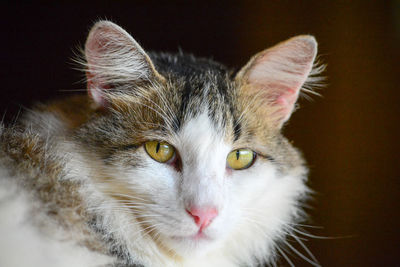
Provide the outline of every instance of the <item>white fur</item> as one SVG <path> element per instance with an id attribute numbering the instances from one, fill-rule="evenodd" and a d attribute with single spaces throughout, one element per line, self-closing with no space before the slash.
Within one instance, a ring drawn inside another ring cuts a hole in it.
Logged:
<path id="1" fill-rule="evenodd" d="M 61 228 L 56 225 L 51 223 L 48 218 L 42 218 L 45 222 L 47 227 L 46 232 L 40 230 L 36 225 L 32 224 L 34 220 L 32 210 L 35 204 L 29 194 L 18 189 L 16 185 L 6 180 L 8 175 L 2 172 L 0 182 L 0 250 L 0 266 L 9 267 L 22 267 L 29 266 L 52 267 L 76 267 L 103 266 L 112 262 L 111 258 L 98 253 L 93 252 L 82 246 L 77 245 L 73 240 L 63 240 L 60 236 L 66 236 Z M 35 218 L 40 223 L 41 218 Z M 47 231 L 53 234 L 48 236 Z"/>

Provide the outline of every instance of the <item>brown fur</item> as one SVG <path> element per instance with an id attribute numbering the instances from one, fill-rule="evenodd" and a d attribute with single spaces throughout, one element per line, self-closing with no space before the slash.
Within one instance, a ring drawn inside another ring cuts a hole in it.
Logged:
<path id="1" fill-rule="evenodd" d="M 39 136 L 27 130 L 22 130 L 17 127 L 5 130 L 0 137 L 0 156 L 1 164 L 7 166 L 10 171 L 16 179 L 19 178 L 18 183 L 28 192 L 33 193 L 34 201 L 39 201 L 39 205 L 34 206 L 41 212 L 32 210 L 33 214 L 44 213 L 55 223 L 63 227 L 78 237 L 78 242 L 93 250 L 100 251 L 105 251 L 104 245 L 99 241 L 87 226 L 88 216 L 84 208 L 85 204 L 83 203 L 78 190 L 80 185 L 70 181 L 62 180 L 66 173 L 62 159 L 55 157 L 51 150 L 51 145 L 47 144 L 48 140 L 44 140 Z M 39 218 L 36 223 L 45 224 L 40 227 L 46 227 L 47 222 Z"/>

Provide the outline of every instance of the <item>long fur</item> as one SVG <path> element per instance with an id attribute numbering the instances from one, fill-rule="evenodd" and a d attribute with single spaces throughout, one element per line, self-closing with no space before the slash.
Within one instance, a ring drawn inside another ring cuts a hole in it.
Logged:
<path id="1" fill-rule="evenodd" d="M 307 169 L 301 154 L 280 133 L 282 125 L 289 117 L 301 88 L 317 81 L 315 75 L 323 67 L 312 68 L 316 52 L 316 41 L 310 37 L 299 37 L 268 50 L 255 57 L 232 79 L 231 71 L 219 63 L 182 54 L 148 54 L 119 26 L 107 21 L 97 23 L 93 28 L 86 43 L 84 68 L 87 73 L 89 96 L 78 96 L 40 106 L 25 115 L 17 125 L 2 130 L 0 137 L 0 213 L 0 233 L 5 236 L 0 242 L 1 247 L 10 246 L 41 266 L 192 266 L 257 266 L 261 264 L 275 265 L 282 258 L 291 265 L 287 248 L 313 265 L 319 265 L 299 237 L 298 223 L 306 218 L 303 207 L 311 191 L 306 187 Z M 175 148 L 176 154 L 174 163 L 160 163 L 152 159 L 142 144 L 153 140 L 167 142 Z M 230 152 L 242 148 L 248 148 L 258 154 L 254 164 L 246 170 L 233 170 L 226 167 L 226 157 Z M 219 213 L 202 233 L 204 237 L 194 238 L 199 229 L 187 210 L 193 205 L 203 207 L 212 205 Z M 27 262 L 0 248 L 0 265 L 23 266 Z M 282 89 L 287 87 L 298 95 L 293 101 L 271 101 L 276 97 L 287 97 Z M 287 241 L 288 235 L 294 238 L 303 249 L 302 253 Z M 270 61 L 270 57 L 263 57 L 272 51 L 284 61 Z M 279 79 L 272 80 L 273 72 L 282 74 Z M 38 254 L 36 250 L 44 250 L 49 253 Z M 275 116 L 275 112 L 286 112 L 280 116 Z"/>

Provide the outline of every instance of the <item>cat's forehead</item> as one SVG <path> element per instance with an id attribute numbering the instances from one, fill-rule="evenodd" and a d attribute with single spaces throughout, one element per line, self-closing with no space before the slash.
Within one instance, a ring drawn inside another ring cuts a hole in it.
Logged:
<path id="1" fill-rule="evenodd" d="M 154 63 L 156 68 L 167 80 L 168 84 L 161 89 L 163 92 L 156 97 L 166 98 L 168 103 L 173 107 L 174 113 L 176 125 L 176 131 L 179 131 L 183 125 L 192 124 L 197 118 L 208 118 L 212 126 L 220 132 L 231 132 L 230 128 L 237 124 L 236 119 L 238 111 L 236 110 L 235 87 L 233 81 L 231 80 L 229 70 L 223 65 L 207 59 L 199 59 L 189 55 L 181 54 L 176 55 L 164 54 L 151 54 Z"/>
<path id="2" fill-rule="evenodd" d="M 266 136 L 265 132 L 260 130 L 260 121 L 251 121 L 252 116 L 243 106 L 238 96 L 238 89 L 229 70 L 219 63 L 206 59 L 200 59 L 181 54 L 176 55 L 164 54 L 151 54 L 155 67 L 166 79 L 166 83 L 153 83 L 144 88 L 134 87 L 134 90 L 140 90 L 139 98 L 129 95 L 123 97 L 119 96 L 116 106 L 122 111 L 120 114 L 129 125 L 136 133 L 144 133 L 140 140 L 152 139 L 170 139 L 182 132 L 183 126 L 194 125 L 194 120 L 198 123 L 194 127 L 199 133 L 205 130 L 212 130 L 223 136 L 226 143 L 241 143 L 243 147 L 248 144 L 254 135 L 260 135 L 261 139 Z M 208 124 L 202 123 L 206 118 Z"/>

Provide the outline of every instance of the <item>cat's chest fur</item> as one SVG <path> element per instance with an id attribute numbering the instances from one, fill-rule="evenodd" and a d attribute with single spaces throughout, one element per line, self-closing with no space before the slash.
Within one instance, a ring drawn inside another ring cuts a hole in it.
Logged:
<path id="1" fill-rule="evenodd" d="M 280 247 L 288 234 L 294 234 L 293 227 L 303 216 L 301 206 L 307 195 L 306 178 L 307 170 L 300 154 L 280 133 L 282 126 L 289 118 L 301 89 L 311 71 L 316 52 L 316 42 L 311 36 L 298 36 L 258 54 L 235 75 L 221 64 L 187 55 L 147 54 L 124 30 L 112 23 L 105 21 L 96 23 L 89 35 L 85 50 L 88 96 L 76 96 L 37 107 L 16 126 L 1 130 L 1 161 L 0 208 L 1 216 L 0 229 L 6 238 L 0 242 L 1 246 L 11 245 L 12 250 L 28 256 L 23 260 L 16 254 L 0 249 L 0 265 L 22 266 L 30 261 L 40 266 L 102 266 L 107 264 L 119 266 L 254 266 L 265 263 L 273 264 L 284 252 Z M 23 235 L 27 241 L 19 245 Z"/>

